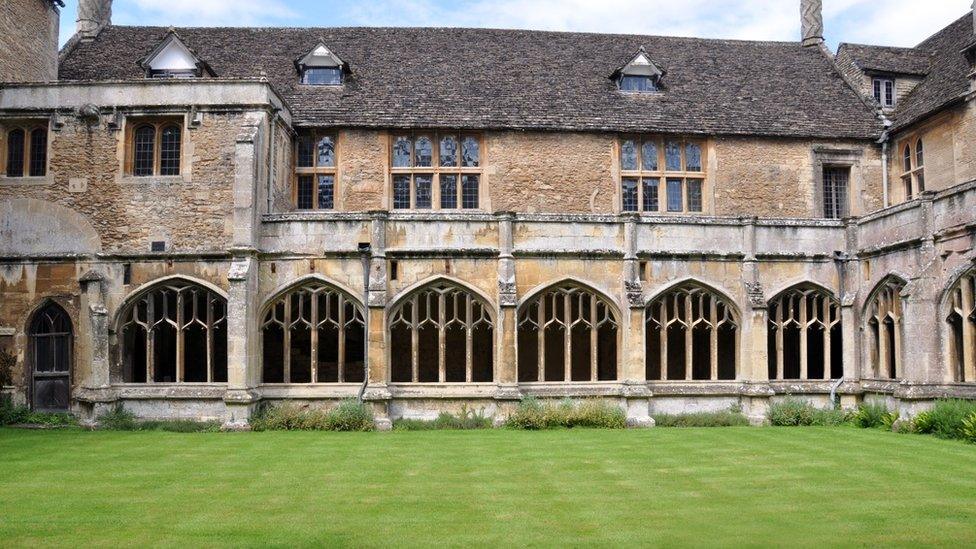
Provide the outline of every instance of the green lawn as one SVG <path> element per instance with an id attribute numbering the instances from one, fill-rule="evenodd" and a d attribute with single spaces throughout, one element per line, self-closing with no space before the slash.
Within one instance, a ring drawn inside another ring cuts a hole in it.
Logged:
<path id="1" fill-rule="evenodd" d="M 28 431 L 0 429 L 0 546 L 267 545 L 501 545 L 630 544 L 705 545 L 857 545 L 976 544 L 976 446 L 921 436 L 848 428 L 753 428 L 657 429 L 650 430 L 521 432 L 505 430 L 457 432 L 334 433 L 291 432 L 187 434 L 140 432 Z"/>

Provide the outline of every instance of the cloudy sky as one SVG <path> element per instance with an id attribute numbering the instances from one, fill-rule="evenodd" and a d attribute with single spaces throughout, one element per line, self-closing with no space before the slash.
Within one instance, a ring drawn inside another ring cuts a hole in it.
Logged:
<path id="1" fill-rule="evenodd" d="M 513 28 L 776 40 L 796 40 L 799 34 L 798 0 L 269 0 L 114 0 L 113 23 L 121 24 L 172 26 L 435 26 Z M 841 41 L 902 46 L 914 45 L 968 11 L 972 0 L 824 0 L 825 28 L 829 45 L 834 49 Z M 62 43 L 74 32 L 77 0 L 67 0 L 62 17 Z"/>

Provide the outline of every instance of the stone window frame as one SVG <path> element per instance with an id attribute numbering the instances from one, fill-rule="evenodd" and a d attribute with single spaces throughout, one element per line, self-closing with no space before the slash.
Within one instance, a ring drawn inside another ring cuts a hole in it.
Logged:
<path id="1" fill-rule="evenodd" d="M 295 209 L 301 211 L 313 211 L 317 210 L 332 211 L 340 210 L 339 174 L 340 154 L 340 145 L 339 132 L 335 130 L 318 129 L 299 131 L 293 146 L 292 204 Z M 332 208 L 322 207 L 318 201 L 318 176 L 332 176 Z M 317 147 L 321 140 L 328 137 L 332 137 L 334 161 L 332 166 L 318 166 L 318 160 Z M 299 208 L 300 181 L 302 177 L 312 177 L 312 208 Z M 301 141 L 306 136 L 311 136 L 313 145 L 312 156 L 312 166 L 300 167 Z"/>
<path id="2" fill-rule="evenodd" d="M 707 169 L 708 143 L 705 138 L 666 135 L 662 134 L 629 134 L 621 136 L 617 141 L 615 157 L 619 172 L 617 209 L 620 213 L 631 212 L 671 215 L 703 215 L 710 206 L 710 201 L 706 200 L 709 192 L 709 174 Z M 681 170 L 667 170 L 665 146 L 669 142 L 677 141 L 680 145 Z M 637 151 L 636 170 L 624 169 L 622 155 L 626 141 L 633 141 L 636 145 Z M 655 141 L 657 148 L 657 170 L 644 169 L 644 142 Z M 681 210 L 668 208 L 668 191 L 671 181 L 681 180 Z M 657 180 L 653 187 L 657 192 L 657 209 L 645 209 L 645 180 Z M 699 155 L 700 171 L 688 171 L 687 166 L 687 147 L 690 143 L 699 146 Z M 625 203 L 626 198 L 624 188 L 625 181 L 636 181 L 636 208 L 630 210 Z M 694 210 L 690 208 L 691 198 L 688 181 L 699 181 L 699 207 Z"/>
<path id="3" fill-rule="evenodd" d="M 860 195 L 862 184 L 862 168 L 863 150 L 851 148 L 837 148 L 826 146 L 813 146 L 812 153 L 814 192 L 814 208 L 813 217 L 823 218 L 825 210 L 824 173 L 824 168 L 849 168 L 849 173 L 847 195 L 847 208 L 846 217 L 856 216 L 860 214 L 860 204 L 852 198 Z"/>
<path id="4" fill-rule="evenodd" d="M 899 276 L 888 275 L 878 283 L 866 302 L 864 314 L 864 330 L 867 335 L 867 364 L 869 368 L 867 377 L 884 380 L 900 380 L 904 374 L 903 350 L 904 334 L 904 301 L 902 293 L 907 285 Z"/>
<path id="5" fill-rule="evenodd" d="M 942 318 L 945 325 L 945 361 L 950 370 L 948 373 L 950 382 L 972 383 L 976 382 L 976 268 L 968 268 L 954 281 L 945 293 Z"/>
<path id="6" fill-rule="evenodd" d="M 878 76 L 872 76 L 871 85 L 872 96 L 879 105 L 886 109 L 893 109 L 897 103 L 897 95 L 896 80 L 893 76 L 882 75 Z M 888 96 L 890 92 L 890 101 L 888 101 Z"/>
<path id="7" fill-rule="evenodd" d="M 901 170 L 901 179 L 903 187 L 904 201 L 912 200 L 925 191 L 924 160 L 924 139 L 918 135 L 912 135 L 899 141 L 898 156 L 898 164 Z"/>
<path id="8" fill-rule="evenodd" d="M 126 116 L 123 137 L 124 150 L 121 176 L 127 180 L 140 182 L 144 181 L 185 179 L 184 174 L 188 173 L 190 161 L 188 142 L 189 138 L 188 126 L 185 114 L 135 114 Z M 153 173 L 149 175 L 134 175 L 134 167 L 136 130 L 147 125 L 152 126 L 155 130 Z M 165 129 L 174 125 L 180 129 L 180 161 L 178 173 L 169 175 L 161 175 L 162 133 Z"/>
<path id="9" fill-rule="evenodd" d="M 434 211 L 459 212 L 470 211 L 484 211 L 486 206 L 485 169 L 486 148 L 484 133 L 476 131 L 452 130 L 413 130 L 409 131 L 389 131 L 388 155 L 389 177 L 389 209 L 397 211 L 427 212 Z M 440 144 L 442 139 L 451 136 L 456 137 L 458 161 L 456 166 L 440 166 Z M 417 200 L 416 179 L 417 175 L 431 175 L 431 208 L 416 208 Z M 411 167 L 394 167 L 394 150 L 399 137 L 409 137 L 411 144 Z M 453 208 L 442 208 L 441 179 L 443 175 L 456 176 L 455 186 L 456 202 Z M 431 166 L 416 166 L 416 141 L 417 137 L 429 137 L 432 142 L 432 151 Z M 478 144 L 478 166 L 462 166 L 461 151 L 463 140 L 468 137 L 474 137 Z M 395 208 L 395 189 L 398 176 L 410 178 L 409 198 L 410 206 L 406 208 Z M 464 190 L 462 182 L 464 176 L 476 176 L 478 180 L 477 207 L 464 207 Z"/>
<path id="10" fill-rule="evenodd" d="M 50 120 L 46 118 L 18 118 L 14 119 L 0 120 L 0 181 L 7 183 L 17 183 L 50 182 L 50 167 L 51 139 Z M 8 157 L 9 134 L 16 130 L 22 130 L 24 134 L 24 149 L 22 153 L 24 162 L 22 175 L 7 175 Z M 32 136 L 35 131 L 43 131 L 45 135 L 44 162 L 43 174 L 31 176 Z"/>
<path id="11" fill-rule="evenodd" d="M 842 309 L 840 301 L 829 291 L 814 283 L 800 283 L 782 291 L 768 301 L 766 314 L 767 332 L 767 362 L 768 376 L 771 381 L 826 381 L 833 379 L 834 355 L 839 355 L 840 361 L 839 366 L 843 369 L 843 348 L 845 344 L 842 327 Z M 810 336 L 817 333 L 815 329 L 818 325 L 822 331 L 822 356 L 823 360 L 821 377 L 811 377 L 809 360 L 810 350 Z M 798 373 L 796 377 L 787 377 L 786 364 L 786 329 L 796 330 L 798 339 L 796 353 Z M 833 344 L 839 346 L 835 351 Z"/>

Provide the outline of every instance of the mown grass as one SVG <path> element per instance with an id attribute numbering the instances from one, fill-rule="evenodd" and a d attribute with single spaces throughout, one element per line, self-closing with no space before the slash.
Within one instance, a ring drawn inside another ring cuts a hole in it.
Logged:
<path id="1" fill-rule="evenodd" d="M 572 430 L 541 431 L 491 430 L 373 433 L 275 432 L 247 433 L 200 433 L 0 430 L 0 542 L 4 546 L 296 546 L 319 545 L 371 546 L 488 545 L 792 545 L 970 545 L 976 543 L 976 447 L 956 441 L 851 428 L 729 428 L 724 429 Z"/>

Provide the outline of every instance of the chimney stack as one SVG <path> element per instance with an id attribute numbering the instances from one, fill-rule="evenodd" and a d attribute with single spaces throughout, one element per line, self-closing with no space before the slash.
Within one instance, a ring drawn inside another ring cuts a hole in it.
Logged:
<path id="1" fill-rule="evenodd" d="M 824 29 L 822 11 L 822 0 L 801 0 L 800 6 L 801 16 L 802 46 L 808 46 L 821 45 L 824 41 Z"/>
<path id="2" fill-rule="evenodd" d="M 79 0 L 77 22 L 77 32 L 82 40 L 93 40 L 104 27 L 111 24 L 112 0 Z"/>

